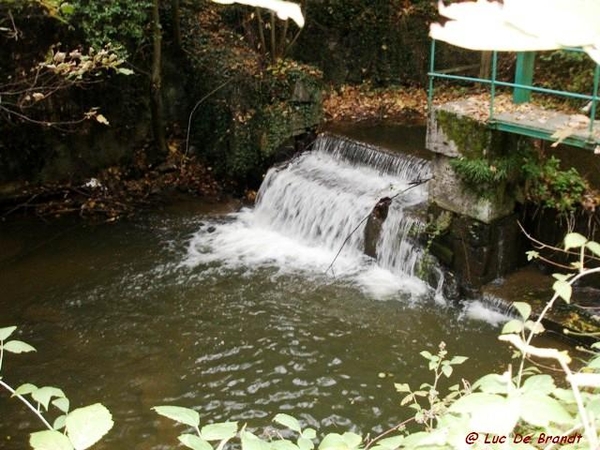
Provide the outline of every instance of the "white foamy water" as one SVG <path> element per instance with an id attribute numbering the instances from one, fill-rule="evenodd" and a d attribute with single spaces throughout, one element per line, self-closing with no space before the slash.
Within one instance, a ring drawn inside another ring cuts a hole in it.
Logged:
<path id="1" fill-rule="evenodd" d="M 379 152 L 374 148 L 331 136 L 321 136 L 317 140 L 312 151 L 303 154 L 282 166 L 269 170 L 259 191 L 255 209 L 245 209 L 229 216 L 223 222 L 210 224 L 216 228 L 210 233 L 206 224 L 192 237 L 184 265 L 190 267 L 204 266 L 205 270 L 217 261 L 220 268 L 251 270 L 268 267 L 283 273 L 299 272 L 322 276 L 326 273 L 354 283 L 376 298 L 386 298 L 400 292 L 420 297 L 432 290 L 414 274 L 423 250 L 413 245 L 409 235 L 423 227 L 416 219 L 405 218 L 404 211 L 406 207 L 420 203 L 426 199 L 427 193 L 425 185 L 410 188 L 395 199 L 390 207 L 388 218 L 384 223 L 378 246 L 380 255 L 377 262 L 363 254 L 365 218 L 382 197 L 392 197 L 410 187 L 412 181 L 426 178 L 429 174 L 428 162 L 416 158 Z"/>
<path id="2" fill-rule="evenodd" d="M 515 312 L 511 305 L 504 300 L 492 296 L 486 295 L 480 299 L 468 302 L 465 307 L 462 315 L 470 319 L 483 321 L 496 326 L 504 323 L 516 317 Z"/>

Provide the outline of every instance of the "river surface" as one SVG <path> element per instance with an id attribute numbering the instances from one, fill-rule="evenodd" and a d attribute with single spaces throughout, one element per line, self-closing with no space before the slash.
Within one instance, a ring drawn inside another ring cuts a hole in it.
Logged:
<path id="1" fill-rule="evenodd" d="M 272 204 L 286 217 L 264 221 L 274 211 L 264 206 L 274 193 L 262 194 L 263 205 L 231 213 L 209 211 L 197 202 L 185 202 L 123 223 L 93 226 L 66 219 L 46 224 L 28 221 L 0 222 L 0 326 L 19 325 L 19 338 L 37 347 L 37 353 L 6 356 L 2 379 L 15 386 L 24 382 L 62 387 L 75 407 L 102 401 L 112 412 L 116 423 L 112 431 L 95 449 L 174 449 L 178 432 L 183 431 L 150 411 L 151 406 L 169 404 L 193 407 L 200 412 L 203 423 L 235 419 L 262 430 L 279 411 L 294 415 L 306 423 L 326 431 L 380 432 L 410 416 L 412 410 L 400 406 L 400 397 L 394 391 L 393 382 L 408 382 L 414 387 L 433 378 L 419 352 L 425 349 L 435 353 L 439 342 L 444 340 L 451 355 L 469 356 L 467 363 L 457 368 L 455 381 L 502 369 L 510 357 L 510 350 L 497 341 L 499 315 L 448 303 L 412 274 L 384 267 L 349 248 L 340 255 L 333 271 L 327 271 L 346 232 L 310 229 L 313 236 L 288 225 L 295 219 L 285 205 Z M 19 402 L 0 392 L 0 449 L 26 449 L 28 433 L 42 428 Z M 309 157 L 280 172 L 290 180 L 297 179 Z M 314 190 L 330 184 L 329 175 L 319 172 Z M 375 175 L 361 172 L 361 186 L 375 182 Z M 334 169 L 353 180 L 352 166 Z M 353 220 L 339 216 L 336 220 L 352 228 Z M 319 239 L 334 239 L 331 245 L 316 245 Z M 267 180 L 273 190 L 282 178 Z M 418 191 L 405 203 L 420 200 Z M 362 208 L 358 193 L 353 208 Z M 306 206 L 317 209 L 316 199 Z M 334 210 L 336 200 L 326 200 Z M 280 189 L 291 189 L 292 180 Z M 331 161 L 319 159 L 322 167 Z"/>

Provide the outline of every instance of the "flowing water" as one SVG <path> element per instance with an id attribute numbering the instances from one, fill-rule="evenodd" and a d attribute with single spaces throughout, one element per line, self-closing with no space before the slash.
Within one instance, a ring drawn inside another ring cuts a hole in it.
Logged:
<path id="1" fill-rule="evenodd" d="M 9 355 L 4 362 L 3 379 L 15 385 L 26 381 L 61 386 L 76 406 L 101 401 L 114 413 L 115 427 L 97 449 L 173 449 L 179 430 L 149 410 L 153 405 L 174 404 L 197 408 L 203 421 L 240 420 L 254 427 L 265 427 L 277 412 L 287 412 L 322 430 L 379 432 L 407 417 L 411 410 L 401 407 L 392 383 L 406 381 L 415 386 L 431 379 L 418 352 L 425 349 L 435 352 L 439 341 L 445 341 L 450 353 L 468 356 L 469 361 L 457 370 L 457 377 L 471 378 L 502 367 L 511 352 L 497 341 L 498 326 L 468 317 L 462 307 L 445 303 L 436 290 L 415 276 L 423 250 L 411 244 L 410 234 L 423 225 L 406 211 L 426 199 L 426 185 L 412 186 L 411 181 L 428 177 L 428 163 L 417 158 L 381 155 L 374 148 L 326 136 L 312 150 L 267 173 L 256 206 L 227 214 L 205 214 L 187 204 L 116 225 L 92 227 L 70 222 L 0 224 L 0 327 L 17 324 L 22 331 L 20 337 L 39 349 L 35 354 Z M 27 433 L 40 427 L 25 409 L 2 391 L 0 395 L 0 449 L 26 449 Z M 395 197 L 378 243 L 378 262 L 363 255 L 363 225 L 353 232 L 381 197 Z"/>

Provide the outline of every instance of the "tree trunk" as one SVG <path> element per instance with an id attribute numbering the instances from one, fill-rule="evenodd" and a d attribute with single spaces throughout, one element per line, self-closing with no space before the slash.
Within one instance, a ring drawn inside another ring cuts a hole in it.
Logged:
<path id="1" fill-rule="evenodd" d="M 178 51 L 182 51 L 182 39 L 180 21 L 180 0 L 171 0 L 172 21 L 173 25 L 173 34 L 174 44 Z"/>
<path id="2" fill-rule="evenodd" d="M 492 51 L 483 51 L 481 54 L 479 78 L 485 79 L 489 79 L 491 77 Z"/>
<path id="3" fill-rule="evenodd" d="M 153 51 L 151 77 L 151 106 L 152 124 L 155 147 L 158 154 L 167 152 L 167 148 L 165 134 L 164 118 L 161 86 L 162 82 L 161 70 L 162 60 L 162 28 L 160 22 L 159 6 L 160 0 L 153 0 L 152 19 L 152 31 Z"/>

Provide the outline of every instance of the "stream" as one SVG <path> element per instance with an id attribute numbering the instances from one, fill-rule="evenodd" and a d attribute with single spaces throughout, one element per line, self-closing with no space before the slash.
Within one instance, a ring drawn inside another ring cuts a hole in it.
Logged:
<path id="1" fill-rule="evenodd" d="M 412 410 L 401 406 L 393 383 L 408 382 L 414 387 L 433 378 L 419 352 L 425 349 L 435 353 L 440 340 L 445 342 L 450 355 L 465 355 L 470 360 L 456 368 L 454 382 L 502 369 L 512 351 L 497 340 L 501 318 L 497 312 L 450 303 L 416 276 L 415 265 L 423 250 L 407 244 L 409 236 L 399 238 L 394 257 L 368 258 L 360 252 L 361 233 L 341 244 L 381 194 L 393 195 L 406 187 L 416 170 L 427 170 L 426 164 L 415 159 L 382 168 L 361 158 L 344 156 L 324 145 L 267 174 L 256 207 L 233 210 L 226 205 L 205 205 L 198 201 L 184 201 L 123 223 L 96 226 L 65 218 L 46 224 L 29 220 L 0 223 L 0 326 L 19 325 L 19 338 L 36 346 L 37 353 L 6 356 L 2 371 L 4 380 L 15 387 L 24 382 L 62 387 L 75 407 L 102 401 L 111 410 L 115 421 L 114 428 L 94 449 L 174 449 L 181 428 L 151 412 L 151 406 L 169 404 L 198 409 L 203 423 L 234 419 L 263 430 L 277 412 L 286 412 L 323 431 L 379 433 L 410 416 Z M 28 433 L 41 429 L 34 416 L 5 392 L 0 392 L 0 449 L 27 449 Z M 406 209 L 426 199 L 426 191 L 419 188 L 401 196 L 390 212 L 398 236 Z"/>

